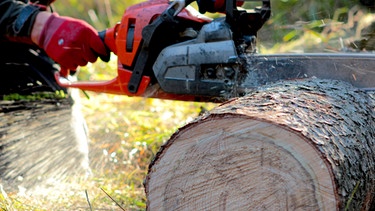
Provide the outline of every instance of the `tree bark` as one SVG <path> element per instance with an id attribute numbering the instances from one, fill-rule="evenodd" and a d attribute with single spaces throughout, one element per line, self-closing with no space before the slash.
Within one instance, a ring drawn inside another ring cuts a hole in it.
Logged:
<path id="1" fill-rule="evenodd" d="M 240 98 L 225 103 L 178 130 L 164 145 L 150 165 L 145 184 L 148 210 L 287 210 L 291 209 L 324 210 L 369 210 L 374 200 L 375 186 L 375 162 L 374 158 L 375 124 L 374 101 L 369 94 L 361 91 L 344 82 L 325 80 L 311 79 L 282 82 L 267 86 Z"/>

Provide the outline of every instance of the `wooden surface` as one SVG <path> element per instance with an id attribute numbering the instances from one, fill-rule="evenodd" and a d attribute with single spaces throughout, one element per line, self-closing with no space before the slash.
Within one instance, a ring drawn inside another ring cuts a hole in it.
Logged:
<path id="1" fill-rule="evenodd" d="M 84 175 L 89 172 L 88 159 L 88 139 L 84 121 L 77 104 L 72 105 L 72 100 L 67 99 L 59 100 L 53 99 L 49 100 L 30 101 L 0 101 L 0 183 L 6 189 L 17 189 L 19 186 L 27 189 L 41 185 L 53 185 L 54 182 L 65 180 L 68 176 L 79 175 Z"/>
<path id="2" fill-rule="evenodd" d="M 373 149 L 375 137 L 375 120 L 373 99 L 369 95 L 342 82 L 312 79 L 279 83 L 263 88 L 246 96 L 224 104 L 177 131 L 161 149 L 152 163 L 145 184 L 149 210 L 283 210 L 292 209 L 323 210 L 369 210 L 374 196 L 374 156 Z"/>

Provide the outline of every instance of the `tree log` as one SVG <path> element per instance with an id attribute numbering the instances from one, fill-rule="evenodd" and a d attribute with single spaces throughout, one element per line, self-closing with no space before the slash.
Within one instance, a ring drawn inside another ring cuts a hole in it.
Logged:
<path id="1" fill-rule="evenodd" d="M 301 210 L 369 210 L 374 200 L 375 186 L 375 162 L 374 158 L 375 126 L 374 100 L 370 95 L 343 82 L 327 80 L 311 79 L 307 80 L 285 81 L 264 87 L 241 98 L 235 99 L 221 105 L 178 130 L 162 147 L 150 165 L 145 184 L 148 210 Z"/>
<path id="2" fill-rule="evenodd" d="M 5 190 L 11 191 L 16 189 L 22 187 L 28 190 L 40 187 L 51 187 L 57 182 L 63 181 L 70 176 L 86 176 L 90 170 L 88 160 L 88 137 L 85 122 L 81 113 L 78 102 L 73 102 L 71 98 L 65 99 L 49 99 L 30 101 L 0 101 L 0 184 L 2 184 Z"/>
<path id="3" fill-rule="evenodd" d="M 80 111 L 79 97 L 78 90 L 67 90 L 57 84 L 53 73 L 59 70 L 55 62 L 36 46 L 23 43 L 9 42 L 2 40 L 0 52 L 0 68 L 1 72 L 0 83 L 0 184 L 6 190 L 13 190 L 22 187 L 28 190 L 42 186 L 47 187 L 53 187 L 57 181 L 59 182 L 71 176 L 85 175 L 89 172 L 88 153 L 88 137 L 86 133 L 85 122 Z"/>

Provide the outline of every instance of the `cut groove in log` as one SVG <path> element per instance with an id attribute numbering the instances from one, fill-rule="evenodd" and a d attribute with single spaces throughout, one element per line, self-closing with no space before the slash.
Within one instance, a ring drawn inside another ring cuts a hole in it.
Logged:
<path id="1" fill-rule="evenodd" d="M 241 98 L 224 104 L 177 131 L 162 148 L 150 166 L 145 185 L 149 210 L 278 210 L 297 209 L 320 210 L 338 210 L 346 208 L 350 210 L 368 210 L 373 200 L 374 188 L 374 157 L 373 148 L 375 139 L 373 101 L 368 95 L 343 82 L 320 80 L 297 81 L 278 83 Z"/>

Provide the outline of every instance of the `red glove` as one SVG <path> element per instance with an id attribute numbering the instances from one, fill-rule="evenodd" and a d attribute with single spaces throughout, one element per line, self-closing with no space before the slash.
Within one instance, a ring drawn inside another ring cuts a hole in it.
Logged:
<path id="1" fill-rule="evenodd" d="M 43 48 L 52 59 L 61 65 L 62 69 L 69 69 L 74 70 L 79 66 L 84 66 L 89 62 L 95 62 L 98 56 L 106 56 L 107 52 L 105 47 L 97 32 L 94 28 L 84 21 L 62 16 L 58 16 L 57 14 L 53 13 L 49 18 L 43 28 L 39 41 L 39 47 Z"/>

